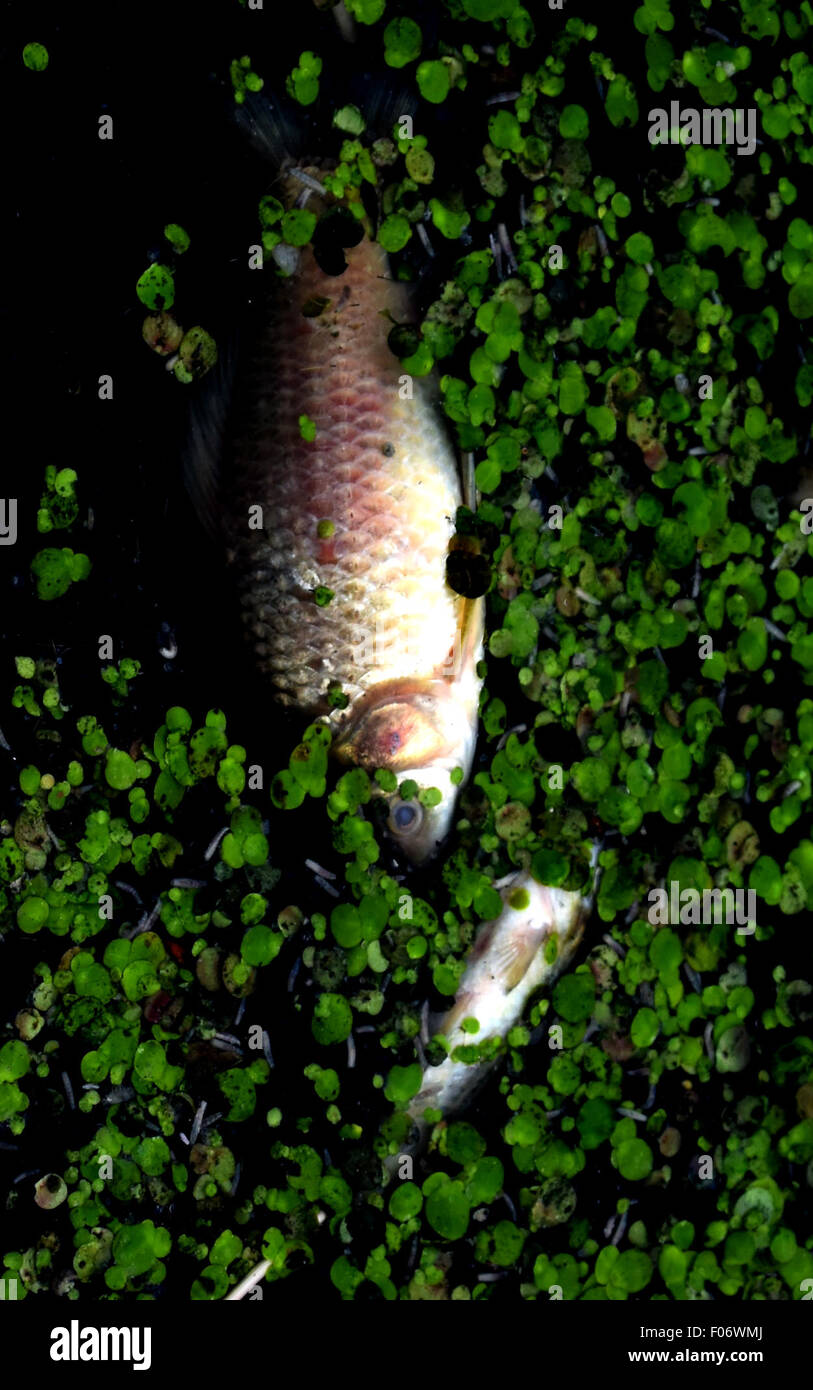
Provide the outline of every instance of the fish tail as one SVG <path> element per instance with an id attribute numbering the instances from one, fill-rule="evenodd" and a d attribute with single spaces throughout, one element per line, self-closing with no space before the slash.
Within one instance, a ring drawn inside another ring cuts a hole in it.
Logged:
<path id="1" fill-rule="evenodd" d="M 255 93 L 248 96 L 243 103 L 235 108 L 235 121 L 239 131 L 259 156 L 276 171 L 294 163 L 303 157 L 310 133 L 311 121 L 303 118 L 304 112 L 299 114 L 295 105 L 280 95 L 271 97 Z"/>
<path id="2" fill-rule="evenodd" d="M 372 76 L 349 71 L 331 80 L 332 95 L 322 94 L 313 108 L 302 109 L 284 95 L 251 94 L 236 110 L 236 121 L 246 140 L 273 174 L 271 190 L 287 209 L 306 206 L 319 217 L 330 209 L 352 215 L 343 205 L 347 199 L 362 204 L 354 210 L 359 221 L 343 228 L 350 238 L 341 244 L 351 246 L 364 230 L 372 239 L 381 220 L 380 190 L 365 182 L 359 190 L 353 187 L 337 201 L 322 180 L 336 168 L 347 131 L 336 126 L 334 118 L 339 109 L 356 108 L 363 124 L 362 140 L 369 146 L 374 140 L 392 135 L 402 118 L 413 115 L 418 103 L 415 93 L 392 81 L 389 75 Z M 313 246 L 320 265 L 331 273 L 340 273 L 346 262 L 341 252 L 330 251 L 318 228 Z M 299 264 L 299 252 L 282 244 L 272 249 L 272 257 L 285 274 L 293 273 Z"/>
<path id="3" fill-rule="evenodd" d="M 405 117 L 414 118 L 419 104 L 418 92 L 403 80 L 396 80 L 391 69 L 375 72 L 366 71 L 350 46 L 342 52 L 341 62 L 326 63 L 321 73 L 318 99 L 304 107 L 286 94 L 278 80 L 269 96 L 264 92 L 246 93 L 242 103 L 234 107 L 234 119 L 242 135 L 261 158 L 276 170 L 317 158 L 321 161 L 338 155 L 342 142 L 349 138 L 346 130 L 337 126 L 333 118 L 342 107 L 356 107 L 364 122 L 362 137 L 365 142 L 392 135 L 393 128 Z"/>

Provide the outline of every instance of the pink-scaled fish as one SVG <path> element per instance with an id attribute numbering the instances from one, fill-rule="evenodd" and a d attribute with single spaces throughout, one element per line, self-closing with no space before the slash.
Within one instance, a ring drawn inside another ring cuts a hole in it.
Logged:
<path id="1" fill-rule="evenodd" d="M 386 341 L 393 324 L 415 319 L 408 289 L 393 279 L 385 251 L 366 232 L 359 244 L 345 250 L 345 271 L 332 276 L 319 267 L 312 248 L 275 247 L 274 257 L 289 273 L 270 284 L 253 341 L 238 363 L 233 409 L 209 400 L 193 423 L 188 482 L 198 509 L 219 532 L 236 577 L 247 632 L 274 700 L 330 724 L 336 758 L 371 770 L 383 768 L 441 794 L 436 806 L 390 793 L 388 830 L 410 861 L 421 862 L 432 854 L 449 831 L 459 787 L 470 773 L 477 731 L 484 602 L 453 592 L 446 580 L 446 563 L 462 493 L 457 461 L 439 405 L 436 381 L 407 377 Z M 273 190 L 283 204 L 322 213 L 333 201 L 320 182 L 327 165 L 283 158 Z"/>

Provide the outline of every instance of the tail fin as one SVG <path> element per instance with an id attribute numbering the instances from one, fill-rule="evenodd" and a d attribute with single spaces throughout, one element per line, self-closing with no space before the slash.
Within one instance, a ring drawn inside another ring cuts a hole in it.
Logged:
<path id="1" fill-rule="evenodd" d="M 295 162 L 304 154 L 310 123 L 303 108 L 299 117 L 295 105 L 280 98 L 272 99 L 256 93 L 247 97 L 243 104 L 235 107 L 235 119 L 237 126 L 254 150 L 276 169 Z"/>
<path id="2" fill-rule="evenodd" d="M 367 140 L 391 135 L 394 126 L 404 116 L 415 117 L 420 99 L 414 87 L 388 69 L 373 73 L 361 65 L 352 48 L 342 49 L 341 61 L 325 62 L 319 77 L 319 95 L 313 103 L 303 107 L 284 91 L 278 77 L 272 96 L 262 93 L 247 93 L 242 103 L 234 107 L 236 124 L 250 145 L 275 169 L 305 160 L 326 160 L 338 152 L 347 135 L 335 123 L 336 112 L 345 107 L 356 107 L 364 120 L 364 135 Z"/>

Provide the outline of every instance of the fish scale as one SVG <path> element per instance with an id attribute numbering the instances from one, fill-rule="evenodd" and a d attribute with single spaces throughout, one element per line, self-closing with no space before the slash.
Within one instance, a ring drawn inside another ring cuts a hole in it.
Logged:
<path id="1" fill-rule="evenodd" d="M 302 269 L 275 294 L 258 347 L 241 387 L 243 422 L 234 435 L 229 462 L 232 501 L 226 520 L 247 620 L 262 670 L 269 675 L 282 701 L 342 723 L 339 713 L 328 714 L 327 686 L 337 681 L 351 702 L 381 682 L 437 675 L 454 651 L 465 601 L 445 583 L 445 561 L 461 496 L 456 460 L 425 382 L 414 381 L 412 399 L 400 399 L 400 366 L 386 342 L 388 316 L 406 318 L 409 308 L 403 288 L 391 280 L 385 254 L 369 240 L 350 254 L 348 270 L 340 278 L 323 274 L 309 251 Z M 263 509 L 263 531 L 247 529 L 248 508 L 258 503 Z M 319 297 L 331 301 L 319 317 L 303 316 L 302 308 Z M 315 422 L 315 440 L 303 441 L 298 423 L 303 414 Z M 318 607 L 313 592 L 321 584 L 335 593 L 330 605 Z M 321 539 L 316 530 L 320 519 L 333 522 L 334 535 Z"/>

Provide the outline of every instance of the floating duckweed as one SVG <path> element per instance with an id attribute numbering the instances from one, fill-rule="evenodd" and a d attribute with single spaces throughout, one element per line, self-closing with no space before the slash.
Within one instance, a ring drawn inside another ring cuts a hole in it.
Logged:
<path id="1" fill-rule="evenodd" d="M 108 749 L 106 757 L 105 776 L 110 786 L 117 790 L 126 790 L 132 786 L 138 775 L 138 768 L 136 763 L 130 755 L 122 750 Z"/>
<path id="2" fill-rule="evenodd" d="M 431 1228 L 444 1239 L 452 1241 L 461 1239 L 468 1229 L 471 1206 L 462 1182 L 446 1179 L 433 1186 L 426 1198 L 426 1218 Z M 438 1173 L 438 1178 L 444 1177 Z"/>
<path id="3" fill-rule="evenodd" d="M 427 101 L 433 104 L 439 104 L 443 102 L 448 94 L 451 83 L 449 68 L 444 62 L 437 60 L 428 60 L 419 64 L 416 73 L 416 81 L 422 97 Z"/>
<path id="4" fill-rule="evenodd" d="M 198 379 L 207 373 L 217 362 L 217 347 L 212 337 L 201 326 L 195 326 L 186 331 L 179 346 L 180 364 L 185 369 L 182 378 L 185 382 Z"/>
<path id="5" fill-rule="evenodd" d="M 36 582 L 38 598 L 49 601 L 61 597 L 68 591 L 72 584 L 86 579 L 90 573 L 91 563 L 87 555 L 76 553 L 67 546 L 61 549 L 47 548 L 39 551 L 31 563 L 31 570 Z"/>
<path id="6" fill-rule="evenodd" d="M 408 16 L 391 20 L 384 30 L 383 39 L 385 48 L 384 57 L 387 64 L 395 68 L 401 68 L 418 58 L 421 50 L 422 36 L 420 26 Z"/>
<path id="7" fill-rule="evenodd" d="M 308 210 L 296 208 L 284 213 L 280 224 L 280 228 L 283 239 L 287 245 L 297 247 L 305 246 L 310 240 L 316 226 L 316 215 Z"/>
<path id="8" fill-rule="evenodd" d="M 39 532 L 46 533 L 52 530 L 70 528 L 79 515 L 79 508 L 76 488 L 77 474 L 73 468 L 57 468 L 53 465 L 46 465 L 44 478 L 45 484 L 37 516 L 37 528 Z M 35 674 L 33 668 L 28 675 Z"/>
<path id="9" fill-rule="evenodd" d="M 174 278 L 168 267 L 156 262 L 148 267 L 139 278 L 136 285 L 136 292 L 139 299 L 148 309 L 158 311 L 170 310 L 174 302 L 175 295 Z"/>
<path id="10" fill-rule="evenodd" d="M 417 1062 L 405 1067 L 394 1066 L 390 1071 L 385 1088 L 385 1094 L 389 1100 L 398 1106 L 405 1106 L 418 1091 L 421 1083 L 421 1067 Z"/>
<path id="11" fill-rule="evenodd" d="M 239 105 L 244 103 L 247 93 L 261 91 L 264 85 L 263 79 L 251 69 L 251 59 L 247 54 L 230 64 L 230 72 L 235 102 Z"/>
<path id="12" fill-rule="evenodd" d="M 49 53 L 43 44 L 32 42 L 25 45 L 22 55 L 25 66 L 30 70 L 36 72 L 44 71 L 47 67 L 49 62 Z"/>
<path id="13" fill-rule="evenodd" d="M 617 1167 L 622 1177 L 630 1181 L 640 1181 L 648 1176 L 652 1169 L 653 1163 L 653 1157 L 650 1148 L 643 1140 L 636 1138 L 631 1138 L 620 1143 L 613 1153 L 613 1162 Z"/>
<path id="14" fill-rule="evenodd" d="M 382 247 L 388 252 L 393 253 L 402 250 L 410 239 L 412 232 L 411 227 L 407 219 L 399 214 L 392 214 L 383 219 L 378 229 L 377 238 Z M 399 355 L 407 356 L 407 352 Z M 393 346 L 392 340 L 389 345 Z M 397 350 L 394 346 L 392 350 Z"/>
<path id="15" fill-rule="evenodd" d="M 582 106 L 572 104 L 564 107 L 559 119 L 559 133 L 564 138 L 582 140 L 586 138 L 589 132 L 589 123 L 587 113 Z"/>
<path id="16" fill-rule="evenodd" d="M 38 1206 L 46 1210 L 52 1210 L 62 1204 L 68 1196 L 68 1186 L 60 1175 L 51 1173 L 40 1179 L 37 1183 L 35 1189 L 35 1200 Z"/>
<path id="17" fill-rule="evenodd" d="M 407 1221 L 419 1214 L 423 1204 L 423 1197 L 419 1188 L 414 1182 L 403 1182 L 398 1186 L 389 1199 L 389 1211 L 393 1218 L 400 1222 Z"/>
<path id="18" fill-rule="evenodd" d="M 177 254 L 183 254 L 188 248 L 190 244 L 190 237 L 183 227 L 175 223 L 170 223 L 164 226 L 164 235 Z"/>
<path id="19" fill-rule="evenodd" d="M 348 105 L 338 109 L 334 112 L 332 120 L 334 126 L 343 131 L 352 135 L 359 135 L 364 131 L 366 123 L 361 111 L 354 105 Z"/>
<path id="20" fill-rule="evenodd" d="M 17 910 L 17 923 L 21 931 L 27 934 L 33 934 L 40 930 L 49 918 L 49 905 L 46 900 L 40 897 L 34 896 L 26 899 Z"/>
<path id="21" fill-rule="evenodd" d="M 556 1010 L 561 1016 L 570 1022 L 576 1022 L 588 1018 L 592 1012 L 595 1002 L 595 984 L 592 974 L 578 972 L 559 980 L 553 991 L 553 1003 Z"/>
<path id="22" fill-rule="evenodd" d="M 323 1045 L 329 1045 L 343 1042 L 348 1036 L 352 1027 L 352 1014 L 349 1005 L 342 995 L 331 993 L 324 993 L 318 999 L 314 1010 L 311 1027 L 313 1035 L 317 1042 Z"/>

